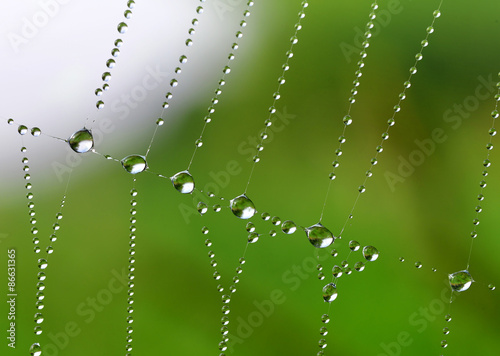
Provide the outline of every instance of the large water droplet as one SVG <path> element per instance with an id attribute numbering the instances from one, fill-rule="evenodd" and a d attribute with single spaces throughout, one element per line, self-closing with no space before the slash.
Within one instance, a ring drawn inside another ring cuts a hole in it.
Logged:
<path id="1" fill-rule="evenodd" d="M 378 250 L 373 246 L 365 246 L 363 249 L 363 254 L 366 260 L 369 261 L 374 261 L 378 258 L 379 254 Z"/>
<path id="2" fill-rule="evenodd" d="M 193 192 L 195 185 L 193 177 L 190 174 L 187 170 L 179 172 L 172 177 L 171 178 L 172 183 L 177 190 L 181 193 L 185 194 L 189 194 Z"/>
<path id="3" fill-rule="evenodd" d="M 473 281 L 472 277 L 468 271 L 467 270 L 463 270 L 449 275 L 449 279 L 450 285 L 453 291 L 460 292 L 467 290 L 471 285 Z"/>
<path id="4" fill-rule="evenodd" d="M 329 246 L 333 243 L 335 238 L 329 230 L 319 223 L 305 229 L 306 234 L 309 240 L 314 247 L 320 248 L 324 248 Z"/>
<path id="5" fill-rule="evenodd" d="M 73 133 L 68 140 L 68 142 L 72 150 L 78 153 L 85 153 L 89 151 L 93 148 L 94 143 L 92 133 L 88 130 L 84 128 Z"/>
<path id="6" fill-rule="evenodd" d="M 29 350 L 30 354 L 30 355 L 35 356 L 40 356 L 42 353 L 42 348 L 41 348 L 39 343 L 35 343 L 31 345 Z"/>
<path id="7" fill-rule="evenodd" d="M 125 170 L 130 173 L 133 174 L 141 173 L 142 172 L 148 168 L 147 164 L 146 159 L 144 156 L 138 155 L 129 155 L 121 160 L 122 165 Z"/>
<path id="8" fill-rule="evenodd" d="M 323 287 L 323 297 L 324 301 L 329 303 L 333 301 L 337 298 L 337 289 L 335 284 L 333 283 L 329 283 Z"/>
<path id="9" fill-rule="evenodd" d="M 234 215 L 241 219 L 248 219 L 254 216 L 256 210 L 254 205 L 252 201 L 244 194 L 235 198 L 230 201 L 230 206 L 232 211 Z"/>

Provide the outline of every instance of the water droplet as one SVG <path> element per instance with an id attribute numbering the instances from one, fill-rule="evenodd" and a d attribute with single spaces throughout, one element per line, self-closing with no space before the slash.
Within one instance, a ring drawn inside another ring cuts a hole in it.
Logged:
<path id="1" fill-rule="evenodd" d="M 216 203 L 213 207 L 214 212 L 220 212 L 221 210 L 221 206 L 217 204 Z"/>
<path id="2" fill-rule="evenodd" d="M 208 207 L 205 203 L 200 201 L 197 206 L 197 209 L 200 214 L 200 215 L 204 215 L 208 211 Z"/>
<path id="3" fill-rule="evenodd" d="M 433 13 L 433 15 L 436 19 L 437 18 L 441 16 L 441 12 L 439 10 L 435 10 Z"/>
<path id="4" fill-rule="evenodd" d="M 121 22 L 121 24 L 120 22 L 117 28 L 118 32 L 122 34 L 126 32 L 128 28 L 128 26 L 125 22 Z"/>
<path id="5" fill-rule="evenodd" d="M 356 262 L 354 265 L 354 269 L 359 272 L 363 271 L 365 268 L 365 264 L 362 262 Z"/>
<path id="6" fill-rule="evenodd" d="M 37 324 L 39 324 L 43 323 L 44 319 L 43 315 L 41 313 L 37 313 L 34 315 L 34 319 Z"/>
<path id="7" fill-rule="evenodd" d="M 338 253 L 336 249 L 332 249 L 331 253 L 332 257 L 337 257 L 338 255 Z"/>
<path id="8" fill-rule="evenodd" d="M 275 237 L 277 233 L 276 232 L 275 230 L 270 230 L 269 234 L 271 237 Z"/>
<path id="9" fill-rule="evenodd" d="M 320 334 L 324 336 L 328 334 L 328 331 L 326 327 L 321 327 L 320 330 Z"/>
<path id="10" fill-rule="evenodd" d="M 352 119 L 350 115 L 346 115 L 345 117 L 344 115 L 343 122 L 346 126 L 353 124 L 352 123 Z"/>
<path id="11" fill-rule="evenodd" d="M 32 136 L 37 137 L 41 135 L 41 130 L 37 127 L 33 127 L 31 130 L 31 132 Z"/>
<path id="12" fill-rule="evenodd" d="M 442 340 L 441 342 L 441 346 L 442 348 L 446 348 L 448 345 L 447 341 L 446 340 Z"/>
<path id="13" fill-rule="evenodd" d="M 333 243 L 335 238 L 329 230 L 319 223 L 305 229 L 306 234 L 311 244 L 317 248 L 324 248 L 329 246 Z"/>
<path id="14" fill-rule="evenodd" d="M 448 335 L 449 333 L 449 328 L 445 327 L 444 329 L 443 327 L 443 334 Z"/>
<path id="15" fill-rule="evenodd" d="M 144 156 L 138 155 L 129 155 L 121 160 L 121 163 L 123 167 L 127 172 L 132 174 L 136 174 L 140 173 L 144 171 L 148 168 L 147 164 L 146 159 Z"/>
<path id="16" fill-rule="evenodd" d="M 261 218 L 265 221 L 268 221 L 270 218 L 270 214 L 266 212 L 265 212 L 261 214 Z"/>
<path id="17" fill-rule="evenodd" d="M 284 221 L 281 227 L 283 232 L 286 234 L 293 234 L 297 229 L 296 225 L 293 221 L 289 220 L 285 220 L 287 221 Z"/>
<path id="18" fill-rule="evenodd" d="M 203 234 L 208 234 L 209 233 L 209 229 L 205 226 L 204 226 L 201 231 L 202 231 Z"/>
<path id="19" fill-rule="evenodd" d="M 9 118 L 7 121 L 8 124 L 11 125 L 15 122 L 14 121 L 12 118 Z"/>
<path id="20" fill-rule="evenodd" d="M 275 216 L 276 217 L 273 217 L 271 221 L 273 225 L 276 225 L 277 226 L 281 224 L 281 219 L 279 217 Z"/>
<path id="21" fill-rule="evenodd" d="M 451 315 L 450 314 L 446 314 L 445 316 L 445 320 L 446 322 L 450 322 L 452 319 Z"/>
<path id="22" fill-rule="evenodd" d="M 422 263 L 418 261 L 416 262 L 414 263 L 416 264 L 414 264 L 417 269 L 420 269 L 422 267 Z"/>
<path id="23" fill-rule="evenodd" d="M 333 301 L 337 298 L 337 289 L 335 284 L 333 283 L 329 283 L 323 287 L 323 297 L 324 301 L 329 303 Z"/>
<path id="24" fill-rule="evenodd" d="M 496 289 L 495 285 L 490 283 L 488 286 L 489 289 L 491 290 L 495 290 Z"/>
<path id="25" fill-rule="evenodd" d="M 173 185 L 180 193 L 184 194 L 188 194 L 192 193 L 195 187 L 194 179 L 193 178 L 190 173 L 186 170 L 178 173 L 174 175 L 171 179 Z"/>
<path id="26" fill-rule="evenodd" d="M 72 150 L 78 153 L 85 153 L 89 151 L 93 148 L 94 143 L 92 134 L 90 130 L 84 129 L 79 130 L 72 134 L 68 140 L 67 140 Z"/>
<path id="27" fill-rule="evenodd" d="M 253 232 L 249 234 L 248 237 L 247 241 L 250 243 L 254 243 L 258 241 L 259 236 L 260 235 L 254 232 Z"/>
<path id="28" fill-rule="evenodd" d="M 255 226 L 252 222 L 248 222 L 246 226 L 246 230 L 249 232 L 254 232 L 256 228 L 255 227 Z"/>
<path id="29" fill-rule="evenodd" d="M 342 268 L 340 266 L 336 265 L 332 268 L 332 275 L 336 278 L 341 277 L 343 272 Z"/>
<path id="30" fill-rule="evenodd" d="M 41 335 L 43 331 L 41 330 L 43 329 L 39 326 L 35 326 L 34 331 L 35 335 Z"/>
<path id="31" fill-rule="evenodd" d="M 18 128 L 18 132 L 20 135 L 24 135 L 28 133 L 28 128 L 26 126 L 22 125 L 21 124 Z"/>
<path id="32" fill-rule="evenodd" d="M 48 264 L 47 260 L 45 259 L 39 259 L 38 262 L 38 267 L 43 270 L 47 268 Z"/>
<path id="33" fill-rule="evenodd" d="M 191 38 L 190 40 L 189 38 L 185 41 L 185 45 L 189 47 L 190 46 L 192 46 L 193 42 Z"/>
<path id="34" fill-rule="evenodd" d="M 463 270 L 449 275 L 449 279 L 450 285 L 453 291 L 459 292 L 466 291 L 471 285 L 473 281 L 472 277 L 468 271 L 467 270 Z"/>
<path id="35" fill-rule="evenodd" d="M 29 350 L 30 354 L 30 355 L 35 356 L 40 356 L 42 353 L 42 348 L 41 348 L 39 343 L 35 343 L 31 345 Z M 36 329 L 35 332 L 36 334 Z"/>
<path id="36" fill-rule="evenodd" d="M 203 141 L 201 139 L 197 139 L 195 142 L 196 147 L 201 147 L 203 145 Z"/>
<path id="37" fill-rule="evenodd" d="M 230 201 L 230 206 L 232 211 L 234 215 L 241 219 L 248 219 L 254 216 L 256 210 L 254 205 L 252 201 L 244 194 L 243 194 L 235 198 Z"/>
<path id="38" fill-rule="evenodd" d="M 349 243 L 349 247 L 351 251 L 358 251 L 360 247 L 360 246 L 359 242 L 355 241 L 356 240 L 351 240 Z"/>
<path id="39" fill-rule="evenodd" d="M 379 256 L 379 251 L 373 246 L 365 246 L 363 249 L 363 254 L 364 258 L 368 261 L 376 261 Z"/>
<path id="40" fill-rule="evenodd" d="M 428 26 L 430 27 L 427 27 L 426 31 L 428 34 L 432 34 L 434 32 L 434 28 L 432 26 Z"/>

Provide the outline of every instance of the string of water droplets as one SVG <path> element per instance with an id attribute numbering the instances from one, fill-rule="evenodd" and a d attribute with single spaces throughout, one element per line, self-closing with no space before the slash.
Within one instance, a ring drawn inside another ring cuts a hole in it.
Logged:
<path id="1" fill-rule="evenodd" d="M 471 239 L 469 253 L 465 270 L 460 271 L 449 274 L 448 277 L 452 293 L 450 297 L 448 313 L 445 315 L 444 320 L 446 324 L 442 331 L 445 338 L 450 332 L 449 324 L 452 320 L 451 307 L 454 295 L 468 290 L 475 281 L 469 272 L 470 262 L 472 254 L 474 242 L 478 235 L 476 228 L 480 224 L 479 214 L 484 210 L 480 204 L 474 207 L 475 216 L 472 222 L 473 226 L 475 227 L 470 234 Z M 482 178 L 479 183 L 480 188 L 477 197 L 478 201 L 480 202 L 484 200 L 484 189 L 487 185 L 485 178 L 489 175 L 487 170 L 491 165 L 490 155 L 493 148 L 493 137 L 497 135 L 496 124 L 496 119 L 500 116 L 498 108 L 498 103 L 500 100 L 500 81 L 495 85 L 498 88 L 495 97 L 495 105 L 494 109 L 491 113 L 492 120 L 490 128 L 488 130 L 489 139 L 485 147 L 487 151 L 486 157 L 482 162 L 484 169 L 481 173 Z M 440 340 L 440 346 L 444 349 L 448 347 L 450 343 L 445 339 Z M 495 290 L 495 285 L 489 283 L 488 288 L 491 290 Z"/>

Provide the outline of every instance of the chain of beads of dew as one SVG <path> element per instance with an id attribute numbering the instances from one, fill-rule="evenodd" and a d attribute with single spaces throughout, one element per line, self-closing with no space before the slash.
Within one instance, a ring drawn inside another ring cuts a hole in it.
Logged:
<path id="1" fill-rule="evenodd" d="M 453 293 L 460 293 L 468 290 L 471 285 L 474 281 L 469 271 L 471 257 L 475 238 L 479 235 L 474 227 L 474 230 L 470 233 L 471 240 L 466 269 L 461 271 L 455 272 L 449 275 L 449 279 L 452 292 L 452 296 L 450 300 L 449 310 L 445 317 L 446 326 L 451 320 L 451 306 Z M 479 183 L 480 190 L 476 198 L 480 201 L 484 201 L 484 196 L 483 191 L 487 184 L 485 179 L 488 175 L 487 168 L 491 167 L 490 153 L 493 148 L 493 138 L 497 133 L 495 126 L 496 120 L 500 115 L 498 108 L 498 103 L 500 100 L 500 80 L 496 85 L 498 89 L 495 98 L 495 105 L 494 109 L 491 113 L 492 120 L 490 128 L 488 130 L 489 139 L 486 145 L 487 153 L 485 158 L 482 163 L 484 170 L 481 172 L 482 178 Z M 482 205 L 478 205 L 474 208 L 475 212 L 475 216 L 472 222 L 475 228 L 480 222 L 479 215 L 482 211 Z M 439 344 L 443 349 L 448 347 L 448 342 L 446 339 L 442 339 Z M 445 326 L 443 329 L 443 333 L 446 337 L 450 331 L 449 327 Z M 495 286 L 489 283 L 488 287 L 490 290 L 494 290 Z"/>
<path id="2" fill-rule="evenodd" d="M 227 62 L 223 68 L 222 71 L 223 74 L 220 79 L 214 95 L 211 100 L 211 104 L 208 109 L 208 114 L 204 118 L 204 124 L 199 137 L 195 142 L 195 148 L 193 154 L 189 163 L 186 171 L 190 171 L 189 170 L 192 164 L 196 155 L 198 148 L 202 147 L 203 143 L 203 136 L 207 126 L 212 120 L 212 115 L 215 111 L 215 107 L 219 102 L 219 97 L 222 93 L 222 88 L 225 84 L 225 79 L 227 75 L 231 72 L 230 64 L 235 58 L 235 54 L 232 52 L 235 51 L 239 48 L 238 42 L 234 42 L 231 46 L 232 51 L 229 53 Z M 251 15 L 250 8 L 254 5 L 254 1 L 247 1 L 247 5 L 243 13 L 243 17 L 239 25 L 241 29 L 236 32 L 235 37 L 240 40 L 243 36 L 243 31 L 247 24 L 245 19 Z"/>
<path id="3" fill-rule="evenodd" d="M 256 163 L 260 162 L 260 157 L 259 153 L 264 149 L 264 141 L 268 138 L 267 132 L 268 128 L 272 125 L 273 121 L 271 119 L 276 112 L 275 106 L 277 102 L 281 97 L 280 90 L 281 86 L 285 84 L 285 74 L 290 68 L 289 62 L 293 55 L 293 48 L 298 42 L 298 33 L 302 28 L 301 22 L 305 17 L 305 10 L 309 5 L 307 1 L 304 1 L 300 3 L 301 9 L 298 15 L 298 22 L 294 25 L 295 31 L 293 35 L 290 39 L 291 44 L 289 49 L 286 53 L 286 60 L 282 67 L 282 72 L 278 80 L 278 85 L 276 90 L 273 95 L 273 100 L 272 105 L 268 108 L 269 113 L 268 118 L 264 121 L 265 126 L 260 138 L 260 143 L 256 146 L 257 154 L 253 158 L 253 163 L 245 189 L 244 194 L 246 194 L 255 169 Z"/>
<path id="4" fill-rule="evenodd" d="M 376 152 L 374 156 L 370 161 L 370 167 L 366 172 L 363 183 L 358 188 L 358 193 L 348 216 L 343 225 L 338 237 L 341 238 L 342 235 L 347 225 L 349 220 L 353 217 L 353 213 L 356 207 L 360 197 L 366 190 L 366 185 L 368 178 L 372 177 L 373 174 L 371 169 L 378 163 L 378 155 L 383 152 L 383 145 L 385 141 L 389 139 L 389 131 L 391 127 L 395 125 L 395 117 L 398 112 L 400 112 L 402 103 L 406 98 L 406 92 L 411 86 L 411 79 L 417 72 L 417 65 L 423 58 L 422 52 L 424 48 L 428 46 L 429 42 L 429 37 L 434 31 L 434 24 L 437 18 L 441 17 L 441 12 L 440 10 L 443 0 L 441 0 L 439 7 L 433 13 L 433 19 L 431 25 L 426 28 L 426 36 L 423 41 L 422 39 L 420 51 L 415 56 L 415 64 L 409 69 L 410 73 L 408 78 L 403 85 L 404 86 L 403 90 L 399 95 L 398 103 L 394 107 L 392 116 L 388 121 L 386 130 L 382 134 L 381 142 L 376 148 Z"/>
<path id="5" fill-rule="evenodd" d="M 163 125 L 164 121 L 163 117 L 166 109 L 167 109 L 171 106 L 167 100 L 162 103 L 162 110 L 156 122 L 156 126 L 146 152 L 145 157 L 147 158 L 157 133 L 158 127 Z M 192 37 L 196 32 L 194 27 L 198 26 L 199 21 L 197 17 L 194 17 L 191 21 L 192 28 L 191 26 L 188 31 L 189 37 L 185 41 L 185 46 L 189 48 L 193 45 L 193 41 Z M 188 57 L 186 51 L 179 58 L 179 64 L 174 70 L 174 72 L 177 76 L 181 74 L 182 70 L 182 65 L 188 62 Z M 178 77 L 170 78 L 169 85 L 172 89 L 172 91 L 168 91 L 165 96 L 166 99 L 169 100 L 173 98 L 173 89 L 179 85 Z M 203 6 L 196 6 L 196 12 L 198 15 L 202 14 L 204 10 Z M 206 2 L 206 0 L 198 0 L 202 3 Z"/>
<path id="6" fill-rule="evenodd" d="M 102 73 L 101 78 L 103 82 L 102 87 L 97 88 L 94 93 L 97 98 L 96 105 L 97 110 L 104 108 L 105 104 L 102 98 L 103 93 L 109 89 L 109 82 L 111 79 L 111 70 L 115 67 L 116 63 L 116 59 L 120 53 L 120 49 L 123 43 L 123 39 L 119 38 L 114 41 L 114 46 L 111 52 L 112 58 L 106 59 L 106 66 L 108 70 Z M 127 8 L 123 14 L 125 21 L 122 21 L 117 25 L 117 30 L 119 34 L 125 34 L 128 29 L 128 25 L 126 21 L 131 19 L 132 15 L 132 10 L 135 6 L 135 0 L 127 0 Z"/>
<path id="7" fill-rule="evenodd" d="M 136 211 L 137 201 L 136 199 L 138 192 L 135 187 L 136 183 L 136 176 L 133 179 L 133 187 L 130 192 L 131 198 L 130 203 L 131 207 L 130 211 L 129 244 L 128 286 L 127 295 L 127 305 L 126 312 L 127 310 L 126 325 L 127 323 L 126 332 L 126 344 L 125 348 L 126 352 L 126 356 L 130 356 L 133 348 L 132 345 L 133 339 L 132 335 L 134 330 L 132 325 L 134 321 L 133 317 L 134 309 L 133 307 L 135 290 L 134 291 L 135 283 L 134 281 L 135 277 L 135 252 L 136 227 L 135 225 L 137 221 L 136 217 L 137 209 Z"/>
<path id="8" fill-rule="evenodd" d="M 347 141 L 345 135 L 347 127 L 351 125 L 353 121 L 351 115 L 352 106 L 356 102 L 355 97 L 358 93 L 358 88 L 360 84 L 360 78 L 362 75 L 362 69 L 365 65 L 364 60 L 367 56 L 367 49 L 370 44 L 370 38 L 373 36 L 371 31 L 374 27 L 373 21 L 376 17 L 376 11 L 379 7 L 376 0 L 371 5 L 372 10 L 369 15 L 369 20 L 366 25 L 366 31 L 364 34 L 364 40 L 362 44 L 363 49 L 360 53 L 360 61 L 357 63 L 358 67 L 355 73 L 355 79 L 353 82 L 353 87 L 351 90 L 351 95 L 349 98 L 349 104 L 347 113 L 343 118 L 343 123 L 344 125 L 342 133 L 338 138 L 339 145 L 335 152 L 336 157 L 340 157 L 344 151 L 342 150 L 343 144 Z M 336 170 L 340 164 L 338 160 L 334 160 L 332 164 L 333 168 L 332 172 L 328 174 L 330 179 L 325 196 L 324 202 L 319 221 L 321 222 L 326 207 L 332 182 L 336 177 Z"/>
<path id="9" fill-rule="evenodd" d="M 54 252 L 53 245 L 57 239 L 57 233 L 60 228 L 59 222 L 63 217 L 62 211 L 64 207 L 67 192 L 70 178 L 69 177 L 67 186 L 55 217 L 57 221 L 52 225 L 53 232 L 49 237 L 49 242 L 45 251 L 47 255 L 43 258 L 38 258 L 37 261 L 39 271 L 37 272 L 36 297 L 34 320 L 35 323 L 34 332 L 37 337 L 43 333 L 42 324 L 44 321 L 44 317 L 41 311 L 44 307 L 44 299 L 45 281 L 46 277 L 45 270 L 48 266 L 48 256 Z M 32 191 L 33 186 L 30 181 L 32 176 L 28 173 L 30 169 L 26 146 L 22 146 L 20 151 L 23 155 L 21 162 L 23 166 L 22 170 L 24 173 L 23 179 L 27 182 L 24 187 L 27 191 L 26 197 L 28 201 L 28 214 L 30 218 L 29 222 L 32 226 L 30 231 L 33 236 L 32 242 L 35 245 L 34 250 L 35 254 L 41 253 L 40 240 L 37 236 L 38 232 L 34 199 L 34 194 Z M 31 355 L 40 356 L 42 350 L 39 342 L 36 340 L 31 345 L 29 351 Z M 26 135 L 29 131 L 27 127 L 23 125 L 18 125 L 18 133 L 22 136 Z M 36 137 L 40 136 L 41 132 L 37 127 L 31 129 L 32 136 Z M 13 120 L 9 119 L 9 124 L 13 124 Z"/>
<path id="10" fill-rule="evenodd" d="M 241 281 L 239 276 L 243 271 L 242 266 L 246 263 L 245 257 L 248 246 L 247 242 L 243 255 L 238 260 L 239 265 L 236 269 L 236 273 L 232 279 L 232 283 L 229 289 L 230 294 L 224 294 L 224 288 L 220 282 L 217 286 L 217 290 L 221 295 L 222 306 L 221 310 L 222 314 L 221 323 L 222 325 L 220 330 L 222 338 L 218 345 L 219 350 L 223 352 L 227 350 L 227 344 L 229 340 L 229 332 L 228 325 L 230 320 L 228 316 L 230 312 L 230 302 L 232 297 L 236 291 L 236 285 Z M 213 273 L 213 277 L 218 283 L 221 279 L 221 275 L 217 268 L 217 262 L 215 259 L 216 255 L 212 249 L 213 242 L 208 238 L 204 242 L 206 247 L 210 249 L 208 253 L 208 257 L 210 260 L 210 264 L 214 271 Z M 203 226 L 201 230 L 202 234 L 205 235 L 209 234 L 209 229 L 207 226 Z M 226 356 L 222 352 L 219 356 Z"/>

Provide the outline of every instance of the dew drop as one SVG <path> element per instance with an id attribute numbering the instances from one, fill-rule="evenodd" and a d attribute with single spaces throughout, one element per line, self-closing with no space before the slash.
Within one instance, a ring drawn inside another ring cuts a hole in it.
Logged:
<path id="1" fill-rule="evenodd" d="M 351 240 L 349 243 L 349 247 L 351 251 L 358 251 L 360 247 L 360 246 L 359 242 L 355 241 L 356 240 Z"/>
<path id="2" fill-rule="evenodd" d="M 365 268 L 365 264 L 362 262 L 356 262 L 354 265 L 354 269 L 359 272 L 363 271 Z"/>
<path id="3" fill-rule="evenodd" d="M 37 127 L 33 127 L 31 130 L 31 135 L 35 137 L 37 137 L 41 135 L 41 130 Z"/>
<path id="4" fill-rule="evenodd" d="M 446 314 L 445 316 L 445 320 L 446 322 L 450 322 L 452 319 L 451 315 L 450 314 Z"/>
<path id="5" fill-rule="evenodd" d="M 205 203 L 200 201 L 197 205 L 197 211 L 201 214 L 199 215 L 203 215 L 208 212 L 208 207 Z"/>
<path id="6" fill-rule="evenodd" d="M 443 334 L 448 335 L 449 333 L 449 329 L 450 328 L 446 327 L 444 328 L 443 329 Z"/>
<path id="7" fill-rule="evenodd" d="M 323 287 L 323 297 L 324 301 L 329 303 L 333 301 L 337 298 L 337 289 L 335 284 L 333 283 L 329 283 Z"/>
<path id="8" fill-rule="evenodd" d="M 268 221 L 270 218 L 270 214 L 266 212 L 264 212 L 261 214 L 261 218 L 265 221 Z"/>
<path id="9" fill-rule="evenodd" d="M 373 246 L 365 246 L 363 249 L 363 254 L 364 258 L 368 261 L 374 261 L 378 259 L 379 255 L 379 251 Z"/>
<path id="10" fill-rule="evenodd" d="M 441 346 L 442 348 L 446 348 L 448 345 L 447 341 L 446 340 L 442 340 L 441 342 Z"/>
<path id="11" fill-rule="evenodd" d="M 326 327 L 321 327 L 320 329 L 320 333 L 323 337 L 324 336 L 328 334 L 328 331 Z"/>
<path id="12" fill-rule="evenodd" d="M 495 285 L 490 283 L 488 286 L 489 289 L 493 291 L 494 290 L 496 289 Z"/>
<path id="13" fill-rule="evenodd" d="M 463 270 L 449 275 L 449 279 L 450 285 L 453 291 L 460 292 L 465 291 L 469 289 L 473 281 L 472 277 L 470 274 L 467 270 Z"/>
<path id="14" fill-rule="evenodd" d="M 418 261 L 416 262 L 414 263 L 416 264 L 414 264 L 417 269 L 420 269 L 422 267 L 422 263 Z"/>
<path id="15" fill-rule="evenodd" d="M 256 228 L 254 224 L 252 222 L 248 222 L 246 226 L 246 230 L 249 232 L 254 232 Z"/>
<path id="16" fill-rule="evenodd" d="M 321 318 L 321 321 L 326 324 L 330 322 L 330 319 L 328 314 L 323 314 Z"/>
<path id="17" fill-rule="evenodd" d="M 26 126 L 22 125 L 21 124 L 18 128 L 18 132 L 20 135 L 24 135 L 28 133 L 28 128 Z"/>
<path id="18" fill-rule="evenodd" d="M 335 238 L 331 232 L 321 224 L 319 223 L 305 229 L 306 234 L 311 244 L 317 248 L 324 248 L 329 246 L 333 243 Z"/>
<path id="19" fill-rule="evenodd" d="M 334 248 L 331 252 L 332 257 L 337 257 L 338 255 L 338 251 L 335 249 Z"/>
<path id="20" fill-rule="evenodd" d="M 121 22 L 121 24 L 120 22 L 117 28 L 118 32 L 122 34 L 126 32 L 128 28 L 128 26 L 125 22 Z"/>
<path id="21" fill-rule="evenodd" d="M 35 356 L 40 356 L 42 353 L 42 349 L 39 343 L 35 343 L 31 345 L 29 350 L 30 354 L 30 355 Z M 35 333 L 37 333 L 37 330 L 35 330 Z"/>
<path id="22" fill-rule="evenodd" d="M 43 323 L 44 319 L 43 315 L 41 313 L 37 313 L 34 315 L 34 319 L 37 324 L 39 324 Z"/>
<path id="23" fill-rule="evenodd" d="M 234 215 L 241 219 L 248 219 L 254 216 L 256 212 L 255 206 L 251 200 L 244 194 L 243 194 L 235 198 L 230 201 L 230 206 L 232 211 Z"/>
<path id="24" fill-rule="evenodd" d="M 92 132 L 84 128 L 75 132 L 69 137 L 68 142 L 72 150 L 77 153 L 85 153 L 91 150 L 94 144 Z"/>
<path id="25" fill-rule="evenodd" d="M 43 270 L 47 268 L 48 264 L 47 260 L 45 259 L 39 259 L 38 262 L 38 267 Z"/>
<path id="26" fill-rule="evenodd" d="M 285 220 L 287 221 L 284 221 L 281 227 L 283 232 L 286 234 L 293 234 L 297 229 L 296 225 L 293 221 L 289 220 Z"/>
<path id="27" fill-rule="evenodd" d="M 332 275 L 336 278 L 341 277 L 343 272 L 342 268 L 340 266 L 336 265 L 332 268 Z"/>
<path id="28" fill-rule="evenodd" d="M 254 232 L 253 232 L 249 234 L 247 240 L 250 243 L 254 243 L 258 241 L 259 236 L 260 235 Z"/>
<path id="29" fill-rule="evenodd" d="M 138 155 L 129 155 L 122 159 L 121 163 L 123 167 L 127 172 L 132 174 L 136 174 L 140 173 L 144 171 L 148 168 L 147 164 L 146 159 L 144 156 Z"/>
<path id="30" fill-rule="evenodd" d="M 173 185 L 180 193 L 184 194 L 188 194 L 192 193 L 195 187 L 194 179 L 193 178 L 190 173 L 186 170 L 178 173 L 174 175 L 171 179 Z"/>

